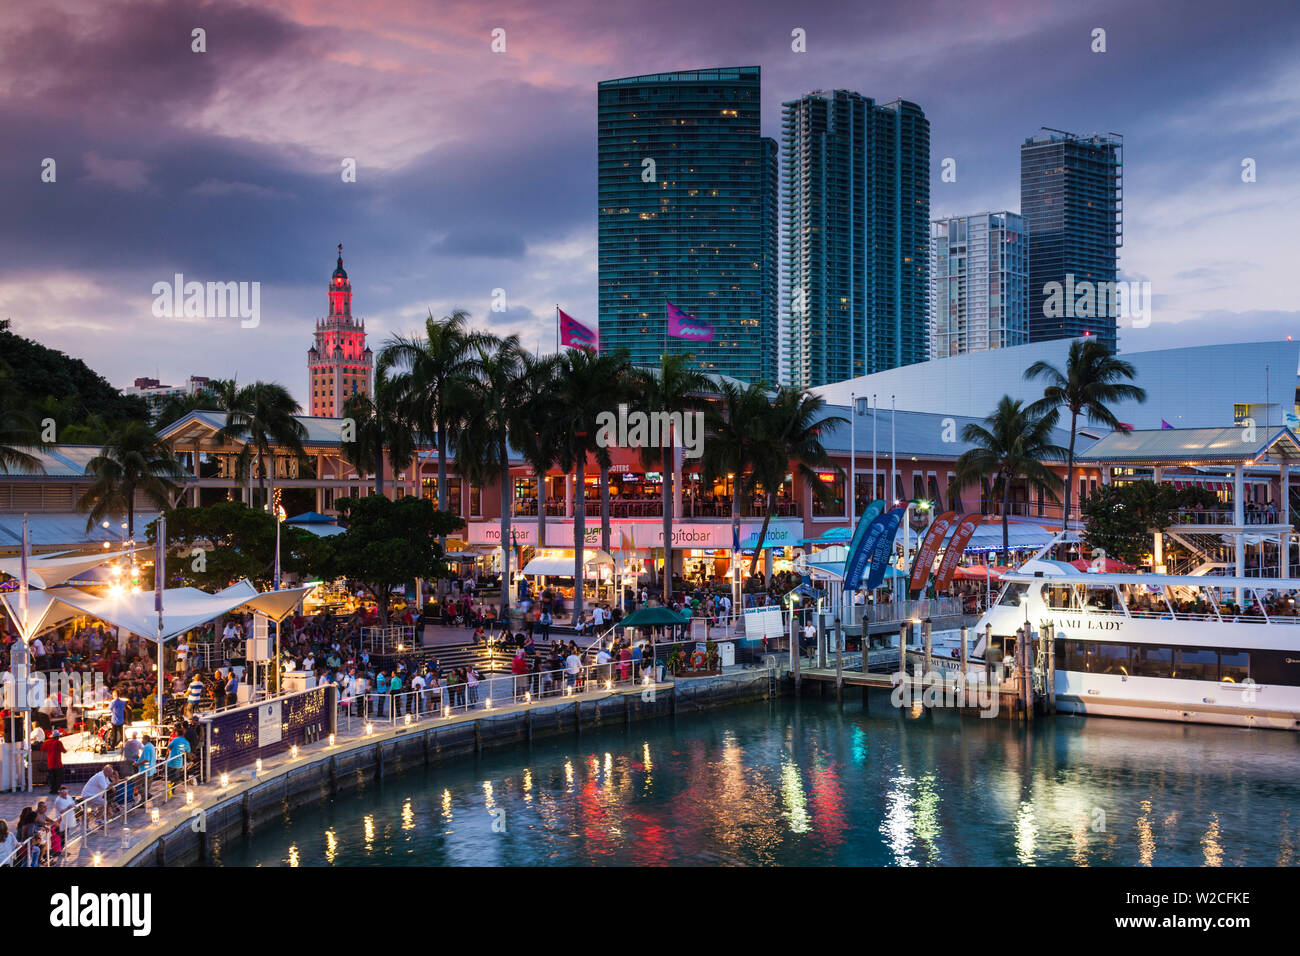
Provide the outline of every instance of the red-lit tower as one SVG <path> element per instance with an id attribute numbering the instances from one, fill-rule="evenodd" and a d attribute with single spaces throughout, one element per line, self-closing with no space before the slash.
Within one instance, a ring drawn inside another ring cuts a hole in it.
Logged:
<path id="1" fill-rule="evenodd" d="M 338 244 L 339 256 L 329 284 L 329 312 L 327 317 L 316 321 L 313 347 L 308 351 L 310 410 L 311 416 L 342 417 L 347 398 L 357 392 L 368 394 L 372 391 L 374 358 L 371 350 L 366 344 L 364 321 L 353 319 L 351 311 L 352 288 L 342 260 L 342 244 Z"/>

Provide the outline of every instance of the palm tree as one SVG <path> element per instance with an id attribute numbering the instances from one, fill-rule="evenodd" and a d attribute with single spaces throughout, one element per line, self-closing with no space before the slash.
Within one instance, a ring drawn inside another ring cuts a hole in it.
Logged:
<path id="1" fill-rule="evenodd" d="M 422 437 L 433 442 L 438 453 L 438 509 L 446 512 L 448 495 L 447 467 L 449 446 L 454 443 L 466 415 L 465 393 L 469 390 L 468 364 L 479 355 L 481 347 L 495 348 L 493 336 L 468 329 L 469 315 L 465 310 L 455 310 L 440 320 L 428 315 L 423 336 L 392 336 L 379 354 L 378 370 L 398 372 L 394 379 L 399 395 L 399 403 Z"/>
<path id="2" fill-rule="evenodd" d="M 467 397 L 477 409 L 460 434 L 457 459 L 461 468 L 478 484 L 486 485 L 494 480 L 498 482 L 500 494 L 500 535 L 502 554 L 501 615 L 507 618 L 510 599 L 510 556 L 512 497 L 509 456 L 511 428 L 519 423 L 520 408 L 540 380 L 553 376 L 554 358 L 535 359 L 522 349 L 517 334 L 501 339 L 479 336 L 475 345 L 475 355 L 467 364 Z"/>
<path id="3" fill-rule="evenodd" d="M 557 444 L 560 439 L 560 429 L 555 411 L 561 400 L 556 374 L 559 366 L 559 356 L 552 356 L 547 365 L 539 368 L 526 380 L 527 392 L 516 409 L 511 429 L 511 444 L 533 468 L 538 483 L 537 508 L 538 547 L 545 547 L 548 498 L 547 487 L 547 474 L 558 459 Z"/>
<path id="4" fill-rule="evenodd" d="M 20 472 L 30 474 L 44 474 L 44 467 L 34 453 L 47 445 L 40 440 L 39 429 L 26 410 L 19 405 L 17 392 L 10 384 L 7 365 L 0 364 L 0 473 Z"/>
<path id="5" fill-rule="evenodd" d="M 591 369 L 591 384 L 595 398 L 599 398 L 606 410 L 616 409 L 619 404 L 634 397 L 630 356 L 625 348 L 597 354 L 594 358 Z M 608 553 L 611 543 L 611 527 L 609 477 L 612 459 L 609 449 L 597 443 L 594 453 L 600 472 L 600 512 L 602 549 Z"/>
<path id="6" fill-rule="evenodd" d="M 710 403 L 706 413 L 706 442 L 700 465 L 701 476 L 708 485 L 731 479 L 732 485 L 731 503 L 732 541 L 738 543 L 741 512 L 740 505 L 742 495 L 748 501 L 758 488 L 755 470 L 765 452 L 763 426 L 770 408 L 767 387 L 762 382 L 744 386 L 725 379 L 720 385 L 718 399 Z M 741 568 L 739 554 L 734 554 L 732 564 L 734 578 Z"/>
<path id="7" fill-rule="evenodd" d="M 658 369 L 640 369 L 635 377 L 635 386 L 650 415 L 657 412 L 683 414 L 703 408 L 706 395 L 714 391 L 713 383 L 707 376 L 689 367 L 692 355 L 685 353 L 670 354 L 664 353 Z M 663 568 L 663 600 L 666 607 L 670 603 L 672 592 L 672 550 L 674 448 L 669 445 L 660 449 L 642 447 L 642 462 L 648 467 L 659 464 L 662 477 L 664 563 Z"/>
<path id="8" fill-rule="evenodd" d="M 223 390 L 222 399 L 225 404 L 226 422 L 217 434 L 222 440 L 242 442 L 237 462 L 237 474 L 241 477 L 247 474 L 252 458 L 256 456 L 259 485 L 264 505 L 268 505 L 266 459 L 276 448 L 287 449 L 301 460 L 305 458 L 303 443 L 307 430 L 295 417 L 302 408 L 280 384 L 258 381 L 237 389 L 233 382 Z"/>
<path id="9" fill-rule="evenodd" d="M 765 514 L 750 567 L 750 576 L 754 574 L 776 504 L 776 499 L 790 463 L 816 497 L 826 500 L 833 494 L 819 478 L 817 472 L 831 470 L 839 477 L 843 475 L 842 469 L 834 462 L 821 441 L 821 434 L 828 426 L 851 425 L 850 420 L 838 415 L 825 415 L 826 403 L 824 399 L 808 391 L 781 387 L 765 413 L 762 428 L 764 435 L 754 470 L 757 483 L 761 486 L 764 497 Z"/>
<path id="10" fill-rule="evenodd" d="M 373 396 L 358 392 L 348 398 L 344 406 L 344 417 L 352 419 L 356 424 L 355 441 L 342 443 L 342 450 L 348 461 L 362 473 L 373 473 L 375 477 L 375 490 L 378 495 L 385 494 L 384 463 L 386 453 L 396 471 L 408 467 L 414 458 L 415 448 L 412 426 L 398 406 L 396 389 L 385 371 L 379 370 L 375 376 Z"/>
<path id="11" fill-rule="evenodd" d="M 139 490 L 162 509 L 171 505 L 171 495 L 185 476 L 184 470 L 172 455 L 168 447 L 146 423 L 129 419 L 120 425 L 111 435 L 99 454 L 88 462 L 85 473 L 94 480 L 78 501 L 78 510 L 88 510 L 87 530 L 110 514 L 126 513 L 129 539 L 134 539 L 135 494 Z"/>
<path id="12" fill-rule="evenodd" d="M 1060 460 L 1065 457 L 1066 449 L 1054 443 L 1052 434 L 1060 415 L 1055 407 L 1040 415 L 1009 396 L 1004 396 L 984 424 L 970 423 L 963 428 L 961 439 L 972 446 L 957 459 L 954 470 L 957 486 L 992 477 L 990 486 L 994 499 L 1000 502 L 1003 522 L 1002 564 L 1008 564 L 1009 534 L 1006 505 L 1013 483 L 1022 479 L 1054 503 L 1058 501 L 1056 491 L 1062 484 L 1061 478 L 1043 462 Z"/>
<path id="13" fill-rule="evenodd" d="M 1076 426 L 1079 416 L 1084 415 L 1089 422 L 1118 430 L 1122 425 L 1107 404 L 1122 401 L 1146 402 L 1146 390 L 1121 380 L 1134 378 L 1136 373 L 1134 365 L 1117 358 L 1099 339 L 1087 338 L 1071 342 L 1064 372 L 1042 359 L 1028 367 L 1024 373 L 1025 380 L 1044 378 L 1047 382 L 1043 398 L 1033 403 L 1028 410 L 1031 414 L 1041 415 L 1051 410 L 1065 408 L 1070 412 L 1070 436 L 1068 450 L 1062 530 L 1068 534 L 1075 465 Z"/>
<path id="14" fill-rule="evenodd" d="M 557 460 L 564 471 L 573 474 L 575 491 L 574 511 L 575 587 L 573 607 L 573 625 L 578 626 L 584 602 L 582 585 L 585 560 L 586 532 L 585 472 L 587 457 L 598 451 L 596 421 L 599 412 L 607 409 L 607 402 L 598 390 L 607 380 L 607 366 L 596 353 L 583 349 L 570 349 L 560 357 L 557 374 L 562 401 L 556 412 L 559 435 Z"/>

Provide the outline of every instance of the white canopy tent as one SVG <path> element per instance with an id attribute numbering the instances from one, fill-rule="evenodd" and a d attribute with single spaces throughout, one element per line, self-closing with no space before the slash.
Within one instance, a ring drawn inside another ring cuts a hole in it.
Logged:
<path id="1" fill-rule="evenodd" d="M 76 576 L 101 565 L 133 553 L 130 549 L 109 552 L 84 554 L 64 552 L 45 555 L 34 555 L 28 558 L 28 585 L 33 588 L 46 589 L 55 587 Z M 21 574 L 22 557 L 0 558 L 0 572 L 17 580 Z M 152 550 L 148 548 L 136 548 L 135 552 Z"/>
<path id="2" fill-rule="evenodd" d="M 537 557 L 530 561 L 521 573 L 527 576 L 539 575 L 572 577 L 574 568 L 574 557 L 568 556 Z M 602 549 L 584 551 L 584 570 L 590 567 L 614 564 L 614 558 Z"/>
<path id="3" fill-rule="evenodd" d="M 27 638 L 79 614 L 95 617 L 125 631 L 164 642 L 231 611 L 249 609 L 279 623 L 290 614 L 307 594 L 316 587 L 315 583 L 278 591 L 260 592 L 246 579 L 214 594 L 190 587 L 163 590 L 163 612 L 155 611 L 155 594 L 152 590 L 95 595 L 79 588 L 63 587 L 30 592 L 28 602 Z M 23 627 L 17 592 L 0 594 L 5 610 L 21 631 Z"/>

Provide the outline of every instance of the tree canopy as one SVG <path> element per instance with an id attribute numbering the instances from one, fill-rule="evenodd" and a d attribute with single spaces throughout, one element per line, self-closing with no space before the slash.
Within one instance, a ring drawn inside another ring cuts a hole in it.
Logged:
<path id="1" fill-rule="evenodd" d="M 193 586 L 212 592 L 246 577 L 262 590 L 273 586 L 276 529 L 274 518 L 264 510 L 250 508 L 238 501 L 226 501 L 203 507 L 182 507 L 167 511 L 167 542 L 173 558 L 169 558 L 169 583 Z M 300 528 L 285 524 L 281 526 L 281 573 L 294 573 L 306 579 L 332 577 L 332 538 L 318 537 Z M 147 531 L 149 542 L 156 542 L 157 522 L 152 522 Z"/>
<path id="2" fill-rule="evenodd" d="M 1107 555 L 1134 565 L 1140 564 L 1152 551 L 1152 534 L 1165 531 L 1173 522 L 1179 511 L 1197 506 L 1210 507 L 1216 502 L 1214 494 L 1206 489 L 1195 487 L 1177 489 L 1169 484 L 1145 480 L 1100 486 L 1083 500 L 1081 510 L 1084 522 L 1083 542 L 1091 551 L 1104 550 Z"/>
<path id="3" fill-rule="evenodd" d="M 383 496 L 372 495 L 367 497 L 338 499 L 336 506 L 346 524 L 346 533 L 329 538 L 333 553 L 332 571 L 362 584 L 378 603 L 381 623 L 386 624 L 389 599 L 397 586 L 413 582 L 416 578 L 433 579 L 449 576 L 439 539 L 463 527 L 463 520 L 448 512 L 438 511 L 428 499 L 409 496 L 393 500 Z"/>

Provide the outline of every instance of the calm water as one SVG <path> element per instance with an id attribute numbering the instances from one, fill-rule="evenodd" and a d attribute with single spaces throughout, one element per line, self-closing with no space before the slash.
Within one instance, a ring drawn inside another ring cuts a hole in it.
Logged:
<path id="1" fill-rule="evenodd" d="M 284 829 L 226 842 L 216 861 L 226 865 L 829 865 L 1294 865 L 1300 857 L 1300 734 L 1063 717 L 1027 729 L 945 713 L 905 719 L 881 695 L 865 715 L 859 702 L 779 701 L 554 740 L 407 774 L 294 816 Z"/>

